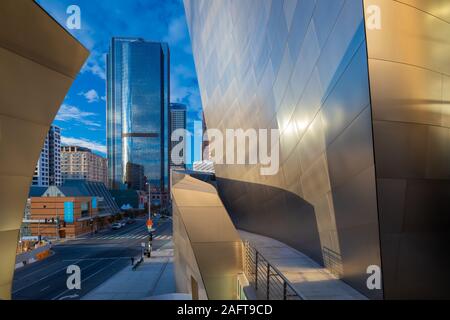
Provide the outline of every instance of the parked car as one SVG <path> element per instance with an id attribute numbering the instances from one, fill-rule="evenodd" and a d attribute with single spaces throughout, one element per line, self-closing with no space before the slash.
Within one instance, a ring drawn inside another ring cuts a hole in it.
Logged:
<path id="1" fill-rule="evenodd" d="M 112 224 L 112 228 L 113 230 L 117 230 L 122 228 L 122 224 L 117 222 Z"/>
<path id="2" fill-rule="evenodd" d="M 127 222 L 123 220 L 124 221 L 122 221 L 119 223 L 123 226 L 121 227 L 125 227 L 127 223 L 125 223 Z"/>

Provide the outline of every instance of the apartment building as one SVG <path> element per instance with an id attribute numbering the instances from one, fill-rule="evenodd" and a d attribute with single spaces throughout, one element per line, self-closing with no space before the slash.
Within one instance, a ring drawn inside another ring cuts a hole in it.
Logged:
<path id="1" fill-rule="evenodd" d="M 52 125 L 49 130 L 38 161 L 32 181 L 32 186 L 45 187 L 52 185 L 62 185 L 61 170 L 61 137 L 60 128 Z"/>
<path id="2" fill-rule="evenodd" d="M 77 146 L 61 146 L 61 169 L 62 179 L 64 182 L 68 180 L 85 180 L 95 182 L 101 182 L 107 185 L 107 159 L 93 153 L 90 149 Z"/>

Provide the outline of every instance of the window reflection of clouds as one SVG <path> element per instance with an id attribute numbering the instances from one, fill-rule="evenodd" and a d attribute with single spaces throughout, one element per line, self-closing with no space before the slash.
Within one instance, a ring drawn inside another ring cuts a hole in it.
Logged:
<path id="1" fill-rule="evenodd" d="M 121 136 L 115 135 L 116 150 L 123 150 L 123 158 L 118 151 L 114 152 L 116 171 L 127 170 L 127 163 L 143 166 L 146 177 L 156 182 L 154 187 L 168 186 L 168 174 L 162 172 L 169 169 L 162 163 L 169 151 L 161 148 L 162 138 L 167 137 L 168 125 L 167 113 L 168 103 L 168 76 L 164 74 L 168 72 L 168 53 L 164 55 L 164 46 L 159 43 L 144 42 L 137 39 L 115 39 L 121 44 L 115 46 L 115 58 L 113 63 L 115 71 L 114 84 L 117 89 L 115 98 L 118 103 L 114 107 L 117 113 L 116 122 L 120 130 L 115 131 Z M 124 134 L 157 134 L 159 137 L 123 137 Z M 125 172 L 122 176 L 134 176 Z M 165 180 L 161 183 L 157 182 L 161 179 Z M 133 166 L 128 166 L 131 171 Z"/>

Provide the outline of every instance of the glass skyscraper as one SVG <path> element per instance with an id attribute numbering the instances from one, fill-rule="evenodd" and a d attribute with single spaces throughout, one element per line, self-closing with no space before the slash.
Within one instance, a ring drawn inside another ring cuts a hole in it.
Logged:
<path id="1" fill-rule="evenodd" d="M 168 149 L 170 80 L 169 76 L 170 56 L 168 45 L 164 43 L 149 42 L 139 38 L 113 38 L 107 58 L 107 132 L 108 172 L 109 182 L 112 189 L 127 189 L 146 190 L 149 182 L 152 189 L 164 193 L 168 191 L 169 181 L 169 147 Z"/>
<path id="2" fill-rule="evenodd" d="M 177 130 L 182 129 L 186 130 L 186 117 L 187 109 L 186 105 L 178 103 L 171 103 L 170 106 L 171 135 Z M 179 153 L 181 154 L 175 155 L 171 155 L 171 159 L 170 163 L 172 168 L 176 167 L 180 169 L 184 169 L 186 165 L 185 156 L 183 152 Z M 173 148 L 180 142 L 178 141 L 170 141 L 171 148 L 170 149 L 172 154 Z M 185 140 L 183 142 L 185 147 L 186 145 Z M 186 139 L 187 137 L 182 138 Z"/>

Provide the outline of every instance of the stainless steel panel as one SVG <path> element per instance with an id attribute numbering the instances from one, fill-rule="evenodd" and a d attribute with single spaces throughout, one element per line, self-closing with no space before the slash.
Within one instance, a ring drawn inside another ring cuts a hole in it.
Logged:
<path id="1" fill-rule="evenodd" d="M 450 44 L 450 33 L 449 22 L 438 18 L 431 12 L 423 11 L 398 1 L 386 0 L 364 0 L 365 6 L 375 5 L 379 7 L 382 14 L 382 26 L 380 30 L 374 29 L 368 31 L 369 58 L 373 59 L 389 61 L 406 64 L 423 68 L 436 72 L 450 75 L 450 59 L 448 59 L 448 52 Z M 433 1 L 423 1 L 426 2 L 435 2 L 436 10 L 448 11 L 448 3 L 438 2 Z M 401 86 L 401 82 L 397 84 Z"/>
<path id="2" fill-rule="evenodd" d="M 225 299 L 230 300 L 238 298 L 236 287 L 238 274 L 242 272 L 243 265 L 242 258 L 242 244 L 239 236 L 220 200 L 216 190 L 212 185 L 185 175 L 181 180 L 175 177 L 178 182 L 174 184 L 171 190 L 173 199 L 174 213 L 174 241 L 176 249 L 175 269 L 177 288 L 183 292 L 189 293 L 190 289 L 188 283 L 193 276 L 201 289 L 203 299 Z M 215 198 L 216 205 L 212 205 L 211 197 Z M 188 199 L 196 199 L 194 202 Z"/>
<path id="3" fill-rule="evenodd" d="M 380 223 L 383 227 L 383 231 L 390 234 L 401 233 L 403 229 L 404 221 L 406 195 L 407 181 L 403 179 L 378 179 L 377 183 L 378 189 L 378 199 Z"/>
<path id="4" fill-rule="evenodd" d="M 450 267 L 450 261 L 449 256 L 445 254 L 447 245 L 450 240 L 448 232 L 438 234 L 436 233 L 405 233 L 401 234 L 399 249 L 397 253 L 397 270 L 393 284 L 386 288 L 389 295 L 388 297 L 400 297 L 414 299 L 444 299 L 448 296 L 448 285 L 450 282 L 450 277 L 448 271 Z M 410 280 L 415 278 L 415 282 Z"/>
<path id="5" fill-rule="evenodd" d="M 436 236 L 440 233 L 447 233 L 450 227 L 450 200 L 450 182 L 447 180 L 417 180 L 408 182 L 405 206 L 405 213 L 402 231 L 406 233 L 431 233 L 436 232 Z"/>
<path id="6" fill-rule="evenodd" d="M 398 122 L 374 121 L 375 153 L 377 168 L 377 178 L 419 178 L 424 177 L 426 165 L 427 135 L 428 127 L 417 124 L 410 124 Z"/>
<path id="7" fill-rule="evenodd" d="M 450 80 L 450 76 L 443 76 L 443 119 L 442 126 L 449 128 L 450 128 Z"/>
<path id="8" fill-rule="evenodd" d="M 351 178 L 374 164 L 372 141 L 372 129 L 371 108 L 367 107 L 333 143 L 329 147 L 327 150 L 328 165 L 331 184 L 332 187 L 337 187 L 346 182 Z M 376 182 L 372 180 L 373 185 Z"/>
<path id="9" fill-rule="evenodd" d="M 184 221 L 189 237 L 192 242 L 215 242 L 232 241 L 236 240 L 239 236 L 234 228 L 226 228 L 226 226 L 231 227 L 228 215 L 224 208 L 214 209 L 217 210 L 222 211 L 222 214 L 212 215 L 211 213 L 212 207 L 193 207 L 191 208 L 183 208 L 183 215 Z M 202 222 L 208 221 L 207 228 Z"/>
<path id="10" fill-rule="evenodd" d="M 370 60 L 371 78 L 371 89 L 374 93 L 372 103 L 377 106 L 374 110 L 374 119 L 378 120 L 397 121 L 401 122 L 420 123 L 439 126 L 443 124 L 443 113 L 445 106 L 442 102 L 442 94 L 443 90 L 442 75 L 422 68 L 396 63 L 386 61 Z"/>
<path id="11" fill-rule="evenodd" d="M 371 265 L 379 265 L 380 262 L 378 234 L 377 230 L 372 223 L 367 225 L 360 225 L 352 227 L 348 227 L 344 228 L 338 227 L 339 243 L 341 249 L 340 256 L 343 261 L 344 280 L 356 289 L 363 293 L 371 299 L 382 299 L 383 297 L 384 290 L 367 290 L 367 267 Z"/>
<path id="12" fill-rule="evenodd" d="M 450 141 L 447 84 L 450 69 L 450 24 L 448 19 L 450 4 L 446 1 L 435 0 L 431 1 L 401 0 L 397 1 L 377 0 L 365 0 L 365 5 L 378 5 L 382 10 L 382 30 L 367 30 L 367 36 L 373 112 L 375 118 L 374 125 L 375 154 L 377 167 L 378 191 L 380 210 L 380 236 L 383 261 L 384 293 L 386 298 L 448 298 L 450 256 L 445 247 L 449 240 L 450 222 L 447 212 L 449 212 L 450 169 L 449 146 Z"/>
<path id="13" fill-rule="evenodd" d="M 347 228 L 356 227 L 360 225 L 365 225 L 372 224 L 375 229 L 377 229 L 378 221 L 376 200 L 375 171 L 373 166 L 366 169 L 357 175 L 348 179 L 346 183 L 336 188 L 332 188 L 332 194 L 334 201 L 334 205 L 337 228 Z M 374 261 L 373 264 L 380 265 L 380 261 Z M 345 248 L 340 249 L 344 252 Z"/>
<path id="14" fill-rule="evenodd" d="M 339 18 L 333 28 L 333 32 L 326 43 L 321 52 L 320 58 L 317 64 L 317 69 L 319 73 L 321 83 L 325 92 L 323 93 L 322 102 L 324 101 L 339 79 L 353 57 L 365 40 L 364 24 L 359 14 L 354 14 L 357 12 L 362 12 L 362 1 L 345 1 Z"/>
<path id="15" fill-rule="evenodd" d="M 308 28 L 313 13 L 315 8 L 316 2 L 315 0 L 308 1 L 298 1 L 294 11 L 291 25 L 289 29 L 290 33 L 288 37 L 288 46 L 291 52 L 291 56 L 292 56 L 294 60 L 298 57 L 298 53 L 300 52 L 300 47 L 302 44 Z"/>
<path id="16" fill-rule="evenodd" d="M 332 32 L 334 26 L 340 14 L 345 1 L 343 0 L 336 0 L 332 1 L 324 0 L 316 0 L 316 6 L 313 17 L 313 23 L 317 32 L 317 36 L 319 47 L 323 47 Z M 354 11 L 354 14 L 358 15 L 359 11 Z"/>
<path id="17" fill-rule="evenodd" d="M 202 95 L 208 126 L 221 128 L 256 125 L 256 129 L 277 128 L 281 130 L 280 147 L 280 171 L 275 176 L 260 176 L 257 166 L 218 165 L 217 170 L 219 192 L 235 224 L 240 228 L 270 236 L 293 246 L 323 263 L 323 246 L 340 253 L 340 231 L 335 227 L 338 223 L 334 213 L 335 200 L 331 192 L 331 182 L 335 179 L 335 186 L 348 184 L 362 171 L 373 166 L 372 146 L 367 67 L 362 1 L 294 0 L 280 0 L 209 1 L 185 0 L 185 4 Z M 376 203 L 370 202 L 368 210 L 359 214 L 360 225 L 369 225 L 376 234 L 377 224 L 369 224 L 376 220 Z M 376 237 L 371 237 L 369 247 L 373 256 L 380 256 Z M 374 177 L 366 175 L 363 187 L 375 186 Z M 350 212 L 360 212 L 351 198 L 347 204 Z M 367 267 L 365 257 L 357 269 L 361 272 Z M 361 242 L 355 237 L 354 246 L 367 245 L 369 240 Z M 364 287 L 365 272 L 359 275 L 360 288 Z M 348 164 L 348 160 L 359 156 L 363 157 Z M 333 168 L 334 177 L 330 179 L 329 168 Z M 345 271 L 346 260 L 339 262 Z M 338 138 L 339 142 L 333 148 L 332 143 Z M 361 246 L 356 252 L 364 254 Z"/>
<path id="18" fill-rule="evenodd" d="M 417 0 L 396 0 L 398 1 L 417 8 L 423 11 L 431 14 L 444 20 L 450 24 L 450 3 L 446 0 L 433 0 L 429 1 Z"/>
<path id="19" fill-rule="evenodd" d="M 358 115 L 361 111 L 369 105 L 369 95 L 366 54 L 365 46 L 361 46 L 350 64 L 340 80 L 327 99 L 322 109 L 323 121 L 325 129 L 325 136 L 327 145 L 337 138 L 345 129 Z M 366 130 L 370 130 L 369 126 Z"/>
<path id="20" fill-rule="evenodd" d="M 300 137 L 303 136 L 314 119 L 320 108 L 322 104 L 322 100 L 325 92 L 325 89 L 322 84 L 320 78 L 317 68 L 315 68 L 308 84 L 294 111 L 293 118 L 295 122 L 297 128 L 297 132 Z"/>
<path id="21" fill-rule="evenodd" d="M 307 131 L 302 138 L 300 142 L 300 160 L 302 169 L 305 173 L 317 159 L 326 149 L 325 126 L 323 121 L 322 112 L 319 112 L 309 126 Z"/>

